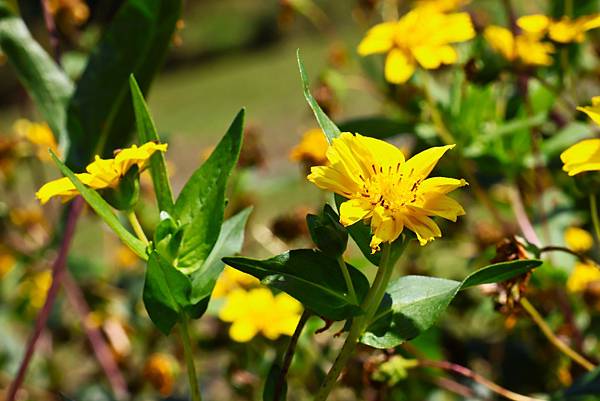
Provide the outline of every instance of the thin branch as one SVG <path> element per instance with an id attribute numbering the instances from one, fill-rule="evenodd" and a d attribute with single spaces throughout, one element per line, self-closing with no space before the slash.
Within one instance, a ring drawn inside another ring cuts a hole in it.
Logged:
<path id="1" fill-rule="evenodd" d="M 61 53 L 60 46 L 60 40 L 59 36 L 53 16 L 50 11 L 48 0 L 40 0 L 41 6 L 43 12 L 44 20 L 47 30 L 49 34 L 49 41 L 52 48 L 54 58 L 56 62 L 60 64 Z"/>
<path id="2" fill-rule="evenodd" d="M 447 361 L 436 361 L 424 359 L 419 359 L 418 361 L 421 366 L 437 368 L 459 374 L 472 380 L 486 387 L 495 393 L 513 401 L 543 401 L 540 399 L 531 397 L 516 393 L 505 388 L 480 375 L 468 368 L 458 364 Z"/>
<path id="3" fill-rule="evenodd" d="M 84 297 L 81 289 L 74 280 L 67 270 L 63 279 L 63 286 L 66 295 L 70 303 L 78 315 L 82 325 L 97 359 L 107 378 L 116 398 L 121 400 L 129 398 L 126 382 L 120 371 L 111 351 L 99 330 L 89 322 L 90 309 Z"/>
<path id="4" fill-rule="evenodd" d="M 289 343 L 283 360 L 280 375 L 276 384 L 273 398 L 275 401 L 279 401 L 281 398 L 288 371 L 291 365 L 298 341 L 302 331 L 311 314 L 308 310 L 305 309 L 302 314 Z"/>
<path id="5" fill-rule="evenodd" d="M 528 242 L 537 246 L 541 246 L 541 242 L 535 231 L 535 230 L 528 216 L 526 211 L 520 194 L 518 188 L 514 188 L 509 191 L 510 202 L 518 224 L 520 228 L 523 235 Z"/>
<path id="6" fill-rule="evenodd" d="M 69 206 L 66 224 L 58 254 L 52 267 L 52 282 L 47 294 L 45 302 L 36 319 L 34 330 L 27 343 L 24 356 L 15 378 L 11 384 L 7 394 L 6 401 L 15 401 L 17 392 L 24 380 L 27 369 L 30 363 L 36 347 L 39 338 L 46 324 L 59 291 L 60 285 L 65 272 L 67 256 L 71 245 L 75 230 L 77 221 L 83 208 L 83 201 L 81 197 L 77 197 Z"/>

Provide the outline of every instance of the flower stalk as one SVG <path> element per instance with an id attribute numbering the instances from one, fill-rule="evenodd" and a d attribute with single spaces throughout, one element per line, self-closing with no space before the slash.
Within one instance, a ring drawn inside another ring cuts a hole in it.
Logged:
<path id="1" fill-rule="evenodd" d="M 131 225 L 133 230 L 136 235 L 144 244 L 148 245 L 149 242 L 138 219 L 136 213 L 132 210 L 127 212 L 127 216 L 128 220 Z"/>
<path id="2" fill-rule="evenodd" d="M 344 278 L 348 292 L 349 295 L 353 301 L 353 302 L 358 303 L 358 299 L 348 270 L 347 266 L 342 256 L 340 255 L 337 259 Z"/>
<path id="3" fill-rule="evenodd" d="M 181 314 L 179 327 L 185 358 L 192 401 L 202 401 L 202 399 L 197 378 L 195 365 L 193 357 L 193 353 L 189 330 L 188 318 L 183 311 Z"/>
<path id="4" fill-rule="evenodd" d="M 597 202 L 596 195 L 594 194 L 590 194 L 589 196 L 590 206 L 590 210 L 592 221 L 597 242 L 600 244 L 600 220 L 598 214 Z"/>

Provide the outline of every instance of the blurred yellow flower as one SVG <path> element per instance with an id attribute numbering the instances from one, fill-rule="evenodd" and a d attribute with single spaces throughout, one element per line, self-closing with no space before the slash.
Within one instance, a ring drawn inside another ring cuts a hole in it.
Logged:
<path id="1" fill-rule="evenodd" d="M 217 281 L 213 290 L 212 297 L 214 299 L 221 298 L 225 296 L 235 289 L 246 288 L 260 284 L 260 281 L 254 277 L 229 266 L 225 266 L 224 270 Z"/>
<path id="2" fill-rule="evenodd" d="M 593 238 L 591 234 L 587 231 L 583 229 L 576 227 L 570 227 L 565 231 L 564 238 L 565 242 L 568 248 L 576 252 L 585 252 L 591 249 L 593 245 Z"/>
<path id="3" fill-rule="evenodd" d="M 144 376 L 161 395 L 165 397 L 171 395 L 178 371 L 178 363 L 171 355 L 163 353 L 155 353 L 150 355 L 144 366 Z"/>
<path id="4" fill-rule="evenodd" d="M 563 163 L 563 170 L 571 176 L 584 172 L 591 171 L 596 171 L 600 170 L 600 139 L 587 139 L 579 142 L 566 149 L 560 156 Z M 592 99 L 592 106 L 579 107 L 576 109 L 587 114 L 596 124 L 600 125 L 600 96 L 597 96 Z"/>
<path id="5" fill-rule="evenodd" d="M 225 304 L 219 313 L 219 318 L 226 322 L 232 322 L 229 332 L 230 337 L 236 342 L 247 342 L 259 333 L 271 340 L 275 340 L 281 335 L 292 335 L 300 318 L 302 307 L 300 303 L 285 293 L 280 293 L 274 296 L 268 288 L 257 288 L 248 291 L 241 289 L 234 290 L 228 294 Z"/>
<path id="6" fill-rule="evenodd" d="M 452 64 L 457 62 L 458 54 L 451 44 L 470 40 L 476 35 L 470 17 L 468 13 L 459 13 L 445 14 L 430 7 L 418 7 L 405 15 L 398 22 L 385 22 L 377 25 L 370 29 L 358 47 L 358 53 L 362 56 L 378 53 L 387 53 L 385 64 L 385 76 L 387 81 L 398 84 L 406 82 L 414 73 L 417 63 L 425 69 L 435 69 L 444 64 Z"/>
<path id="7" fill-rule="evenodd" d="M 593 282 L 600 281 L 600 270 L 599 266 L 592 264 L 577 263 L 575 266 L 568 279 L 567 284 L 567 289 L 571 292 L 580 292 L 586 289 L 587 285 Z"/>
<path id="8" fill-rule="evenodd" d="M 514 62 L 518 61 L 526 65 L 537 66 L 544 66 L 551 65 L 553 61 L 551 55 L 554 51 L 554 46 L 550 43 L 541 41 L 543 35 L 524 31 L 515 37 L 511 31 L 503 27 L 491 25 L 484 30 L 484 36 L 492 48 L 509 61 Z"/>
<path id="9" fill-rule="evenodd" d="M 58 146 L 54 136 L 48 125 L 45 123 L 38 123 L 32 122 L 26 119 L 17 119 L 13 125 L 13 129 L 18 136 L 28 141 L 32 144 L 36 146 L 36 156 L 43 161 L 50 161 L 51 159 L 47 149 L 51 149 L 54 153 L 58 154 Z"/>
<path id="10" fill-rule="evenodd" d="M 466 180 L 441 177 L 427 178 L 439 160 L 447 150 L 452 149 L 455 145 L 434 147 L 421 152 L 406 161 L 402 152 L 396 147 L 384 141 L 349 133 L 342 133 L 340 137 L 335 139 L 326 154 L 331 166 L 313 167 L 308 179 L 320 188 L 332 191 L 349 199 L 340 206 L 340 222 L 345 226 L 349 226 L 361 220 L 370 219 L 373 236 L 370 245 L 373 253 L 378 250 L 381 243 L 392 242 L 398 238 L 405 227 L 415 233 L 422 246 L 437 237 L 441 237 L 441 232 L 437 224 L 428 216 L 438 216 L 454 221 L 465 212 L 461 205 L 446 194 L 457 188 L 467 185 Z"/>
<path id="11" fill-rule="evenodd" d="M 571 43 L 575 42 L 580 43 L 585 40 L 585 32 L 600 27 L 600 14 L 595 14 L 573 19 L 564 15 L 560 20 L 551 22 L 548 28 L 548 36 L 554 41 L 560 43 Z"/>
<path id="12" fill-rule="evenodd" d="M 25 229 L 30 228 L 37 225 L 47 228 L 48 224 L 42 209 L 41 209 L 38 204 L 26 207 L 18 207 L 12 208 L 9 212 L 9 216 L 10 220 L 15 226 L 20 227 Z"/>
<path id="13" fill-rule="evenodd" d="M 19 292 L 25 297 L 29 299 L 29 307 L 34 310 L 40 309 L 44 304 L 47 293 L 52 283 L 52 272 L 48 269 L 43 271 L 34 273 L 23 281 L 19 287 Z"/>
<path id="14" fill-rule="evenodd" d="M 519 17 L 516 22 L 518 27 L 527 33 L 543 35 L 547 30 L 551 22 L 550 18 L 542 14 L 535 14 Z"/>
<path id="15" fill-rule="evenodd" d="M 122 244 L 119 244 L 115 254 L 115 261 L 117 266 L 123 268 L 130 268 L 135 266 L 139 263 L 140 259 L 129 247 Z"/>
<path id="16" fill-rule="evenodd" d="M 82 183 L 91 188 L 96 189 L 112 188 L 116 187 L 121 179 L 128 171 L 132 166 L 137 166 L 140 172 L 147 167 L 150 157 L 157 151 L 166 152 L 167 148 L 167 144 L 159 144 L 152 142 L 148 142 L 139 147 L 135 145 L 131 147 L 118 151 L 114 159 L 102 159 L 96 155 L 94 162 L 90 163 L 86 168 L 86 173 L 75 174 Z M 69 200 L 78 194 L 77 190 L 70 180 L 66 177 L 45 183 L 35 195 L 44 204 L 48 202 L 51 198 L 57 196 L 61 197 L 64 202 Z"/>
<path id="17" fill-rule="evenodd" d="M 7 248 L 3 246 L 0 246 L 0 279 L 10 272 L 16 264 L 16 260 L 12 252 Z"/>
<path id="18" fill-rule="evenodd" d="M 326 153 L 328 147 L 328 143 L 321 128 L 314 128 L 305 132 L 302 137 L 300 143 L 293 148 L 290 153 L 289 156 L 291 160 L 301 162 L 310 167 L 311 166 L 324 164 L 327 162 Z"/>
<path id="19" fill-rule="evenodd" d="M 70 23 L 76 25 L 80 25 L 87 21 L 90 13 L 87 4 L 81 0 L 48 0 L 47 4 L 49 12 L 56 18 L 59 13 L 63 13 Z"/>

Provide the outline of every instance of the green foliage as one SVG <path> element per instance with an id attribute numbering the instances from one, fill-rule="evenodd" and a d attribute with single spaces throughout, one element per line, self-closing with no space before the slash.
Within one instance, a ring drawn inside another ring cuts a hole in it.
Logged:
<path id="1" fill-rule="evenodd" d="M 306 216 L 307 223 L 312 240 L 323 253 L 334 258 L 340 257 L 346 250 L 348 238 L 348 233 L 344 227 L 339 223 L 339 215 L 332 209 L 330 205 L 325 205 L 322 214 L 318 216 L 310 214 Z"/>
<path id="2" fill-rule="evenodd" d="M 119 220 L 113 212 L 109 204 L 95 191 L 85 186 L 69 168 L 53 153 L 51 153 L 52 158 L 62 172 L 73 184 L 77 189 L 81 195 L 92 208 L 130 249 L 138 255 L 141 259 L 147 260 L 146 247 L 144 243 L 133 235 L 123 227 Z"/>
<path id="3" fill-rule="evenodd" d="M 394 119 L 383 116 L 373 116 L 367 117 L 356 118 L 341 122 L 339 126 L 340 131 L 344 132 L 359 133 L 362 135 L 381 139 L 385 139 L 399 134 L 412 132 L 414 129 L 414 123 L 402 120 Z"/>
<path id="4" fill-rule="evenodd" d="M 155 125 L 141 91 L 133 75 L 130 75 L 129 81 L 133 104 L 137 131 L 140 145 L 151 141 L 161 142 L 160 141 Z M 166 166 L 165 155 L 161 152 L 157 152 L 150 157 L 150 171 L 154 187 L 159 210 L 162 211 L 171 212 L 174 205 L 173 196 Z"/>
<path id="5" fill-rule="evenodd" d="M 68 107 L 68 128 L 71 139 L 71 146 L 67 159 L 67 165 L 82 168 L 96 152 L 110 156 L 113 150 L 124 146 L 129 142 L 134 120 L 133 108 L 128 96 L 129 86 L 129 77 L 132 73 L 136 76 L 143 93 L 147 91 L 154 76 L 162 64 L 181 11 L 181 0 L 127 0 L 120 8 L 90 57 L 85 70 L 78 83 Z"/>
<path id="6" fill-rule="evenodd" d="M 600 367 L 599 367 L 579 378 L 571 386 L 555 395 L 550 399 L 553 401 L 576 401 L 592 400 L 597 398 L 598 394 L 600 394 Z"/>
<path id="7" fill-rule="evenodd" d="M 66 106 L 73 90 L 73 84 L 41 46 L 34 40 L 22 19 L 16 13 L 6 0 L 0 0 L 0 48 L 14 68 L 20 80 L 27 90 L 42 115 L 62 146 L 67 148 L 69 141 L 66 126 Z"/>
<path id="8" fill-rule="evenodd" d="M 227 180 L 237 162 L 241 146 L 245 112 L 242 108 L 235 118 L 227 132 L 208 159 L 192 176 L 182 190 L 175 204 L 173 214 L 180 223 L 184 232 L 179 252 L 179 267 L 191 272 L 199 268 L 210 252 L 218 238 L 225 208 L 225 192 Z"/>
<path id="9" fill-rule="evenodd" d="M 316 250 L 304 249 L 296 249 L 265 260 L 261 260 L 239 257 L 222 259 L 225 263 L 239 270 L 259 278 L 264 284 L 287 293 L 302 303 L 306 308 L 318 315 L 331 320 L 344 320 L 364 313 L 361 309 L 348 294 L 342 271 L 337 261 Z M 359 300 L 363 299 L 369 289 L 369 284 L 365 276 L 358 270 L 350 265 L 347 265 L 353 285 Z"/>
<path id="10" fill-rule="evenodd" d="M 421 276 L 403 276 L 392 282 L 388 287 L 386 295 L 366 333 L 361 337 L 361 342 L 372 347 L 385 349 L 394 347 L 417 336 L 432 326 L 460 290 L 466 289 L 477 285 L 504 281 L 525 273 L 542 264 L 541 260 L 519 260 L 489 265 L 471 274 L 461 282 L 433 277 Z"/>
<path id="11" fill-rule="evenodd" d="M 151 319 L 163 334 L 168 335 L 173 327 L 177 322 L 184 308 L 189 305 L 189 296 L 191 289 L 190 281 L 188 277 L 162 258 L 155 250 L 149 256 L 146 272 L 143 294 L 144 305 Z"/>
<path id="12" fill-rule="evenodd" d="M 297 61 L 303 86 L 304 95 L 316 118 L 319 125 L 325 134 L 329 142 L 331 143 L 333 139 L 339 136 L 341 132 L 340 130 L 333 122 L 323 111 L 310 91 L 310 85 L 300 53 L 299 48 L 297 51 Z"/>
<path id="13" fill-rule="evenodd" d="M 272 365 L 266 378 L 263 391 L 263 395 L 262 397 L 263 401 L 285 401 L 287 398 L 287 394 L 288 388 L 287 381 L 284 380 L 281 384 L 280 396 L 276 398 L 276 393 L 278 384 L 279 386 L 280 379 L 282 372 L 281 367 L 276 360 Z"/>

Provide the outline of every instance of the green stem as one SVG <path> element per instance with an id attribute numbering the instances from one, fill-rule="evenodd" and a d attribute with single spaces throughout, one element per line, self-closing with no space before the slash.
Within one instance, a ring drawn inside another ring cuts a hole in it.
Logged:
<path id="1" fill-rule="evenodd" d="M 386 243 L 383 246 L 380 265 L 373 283 L 360 307 L 366 312 L 353 320 L 349 333 L 335 361 L 321 385 L 319 390 L 313 401 L 325 401 L 334 387 L 340 374 L 352 355 L 360 337 L 367 327 L 380 304 L 384 295 L 396 261 L 400 254 L 398 251 L 397 257 L 391 258 L 391 245 Z M 408 241 L 404 240 L 404 247 Z"/>
<path id="2" fill-rule="evenodd" d="M 179 328 L 184 350 L 184 354 L 187 368 L 188 378 L 190 386 L 191 396 L 191 401 L 202 401 L 201 393 L 200 393 L 193 356 L 192 348 L 189 331 L 188 319 L 184 311 L 181 315 L 180 324 Z"/>
<path id="3" fill-rule="evenodd" d="M 600 220 L 598 216 L 597 202 L 595 194 L 591 194 L 589 197 L 590 203 L 590 210 L 593 224 L 595 232 L 597 242 L 600 244 Z"/>
<path id="4" fill-rule="evenodd" d="M 149 242 L 136 215 L 134 211 L 132 210 L 128 212 L 127 213 L 127 217 L 137 237 L 147 245 Z"/>
<path id="5" fill-rule="evenodd" d="M 358 303 L 358 301 L 352 281 L 346 264 L 342 256 L 340 255 L 337 259 L 344 278 L 349 295 L 352 298 L 353 302 Z"/>

